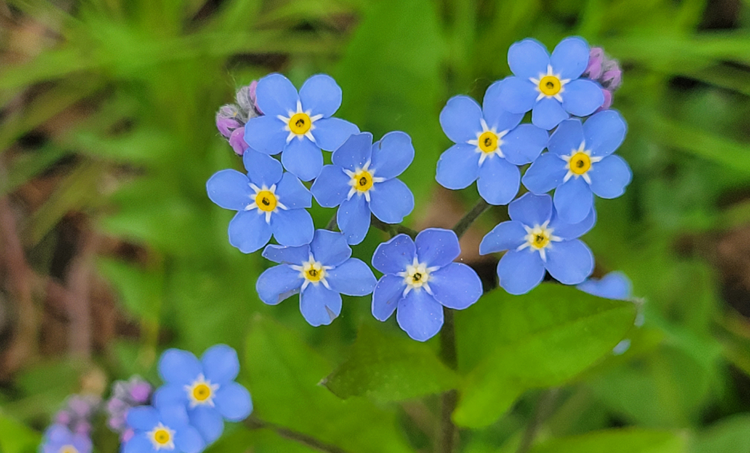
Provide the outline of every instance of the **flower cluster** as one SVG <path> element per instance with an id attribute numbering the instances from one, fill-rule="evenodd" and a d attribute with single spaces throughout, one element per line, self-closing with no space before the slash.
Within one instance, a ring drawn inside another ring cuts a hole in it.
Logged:
<path id="1" fill-rule="evenodd" d="M 131 408 L 149 404 L 153 393 L 153 388 L 148 382 L 136 376 L 127 381 L 116 381 L 112 387 L 112 394 L 106 405 L 106 409 L 108 417 L 107 422 L 110 429 L 120 434 L 120 438 L 122 442 L 126 442 L 132 438 L 134 434 L 133 429 L 128 426 L 126 420 L 127 413 Z"/>
<path id="2" fill-rule="evenodd" d="M 72 395 L 66 401 L 63 408 L 53 416 L 53 423 L 45 432 L 40 450 L 41 453 L 90 453 L 92 449 L 91 435 L 93 418 L 98 412 L 102 401 L 95 395 Z"/>

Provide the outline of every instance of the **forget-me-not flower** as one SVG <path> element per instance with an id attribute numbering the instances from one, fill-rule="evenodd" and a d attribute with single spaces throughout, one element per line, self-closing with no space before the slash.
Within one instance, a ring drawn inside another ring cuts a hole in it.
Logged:
<path id="1" fill-rule="evenodd" d="M 206 443 L 197 429 L 190 424 L 185 405 L 176 404 L 170 405 L 161 405 L 157 404 L 153 406 L 139 406 L 129 410 L 126 419 L 128 424 L 135 432 L 134 436 L 124 444 L 122 453 L 198 453 L 204 450 Z"/>
<path id="2" fill-rule="evenodd" d="M 445 133 L 456 144 L 442 154 L 437 166 L 436 180 L 444 187 L 454 190 L 466 188 L 478 178 L 477 186 L 480 194 L 489 204 L 504 205 L 512 201 L 518 191 L 520 183 L 520 173 L 517 166 L 527 164 L 535 160 L 547 144 L 548 136 L 547 131 L 530 124 L 519 125 L 523 117 L 523 113 L 510 113 L 500 108 L 500 90 L 505 81 L 499 81 L 490 86 L 485 94 L 482 108 L 472 99 L 466 96 L 456 96 L 450 99 L 440 114 L 440 122 Z"/>
<path id="3" fill-rule="evenodd" d="M 340 314 L 342 306 L 341 294 L 353 296 L 363 296 L 371 293 L 377 282 L 371 270 L 363 261 L 351 257 L 352 252 L 343 234 L 326 230 L 317 230 L 311 244 L 298 247 L 283 247 L 272 245 L 267 246 L 263 253 L 265 258 L 280 264 L 264 271 L 256 282 L 256 289 L 262 301 L 270 305 L 274 305 L 299 292 L 300 308 L 303 317 L 313 326 L 328 325 Z"/>
<path id="4" fill-rule="evenodd" d="M 437 334 L 444 323 L 443 308 L 464 309 L 476 302 L 482 294 L 482 284 L 476 272 L 465 264 L 452 262 L 460 255 L 460 246 L 456 234 L 451 230 L 428 228 L 419 233 L 414 240 L 404 234 L 397 235 L 387 242 L 380 244 L 373 255 L 372 263 L 375 268 L 384 274 L 378 282 L 373 293 L 372 306 L 373 317 L 384 322 L 396 311 L 398 324 L 412 339 L 425 341 Z"/>
<path id="5" fill-rule="evenodd" d="M 309 181 L 317 177 L 324 165 L 321 150 L 332 151 L 336 149 L 351 135 L 359 132 L 357 126 L 347 121 L 332 116 L 340 107 L 342 100 L 342 90 L 330 76 L 322 74 L 315 75 L 306 80 L 298 93 L 292 83 L 281 74 L 271 74 L 258 81 L 255 94 L 258 108 L 263 112 L 263 116 L 250 119 L 245 126 L 245 142 L 252 148 L 263 153 L 272 154 L 282 153 L 281 161 L 286 169 L 304 181 Z"/>
<path id="6" fill-rule="evenodd" d="M 585 40 L 579 37 L 568 37 L 557 45 L 550 56 L 544 45 L 533 39 L 525 39 L 512 45 L 508 52 L 508 63 L 514 76 L 506 78 L 500 93 L 500 102 L 505 109 L 513 113 L 524 113 L 532 109 L 532 123 L 549 131 L 571 115 L 580 116 L 590 115 L 605 102 L 601 87 L 596 83 L 581 76 L 588 66 L 589 58 L 589 47 Z"/>
<path id="7" fill-rule="evenodd" d="M 616 300 L 632 300 L 632 284 L 625 274 L 616 271 L 611 272 L 600 279 L 590 278 L 577 286 L 577 288 L 589 294 L 604 298 Z"/>
<path id="8" fill-rule="evenodd" d="M 44 435 L 44 439 L 40 449 L 40 453 L 91 453 L 92 449 L 92 442 L 88 435 L 82 434 L 74 434 L 65 426 L 58 424 L 54 424 L 47 429 Z"/>
<path id="9" fill-rule="evenodd" d="M 414 198 L 409 188 L 397 177 L 413 162 L 414 150 L 409 135 L 402 132 L 390 132 L 373 145 L 371 133 L 354 134 L 332 154 L 333 165 L 325 166 L 311 188 L 312 193 L 320 205 L 324 207 L 340 206 L 337 215 L 337 223 L 350 244 L 359 244 L 365 237 L 370 227 L 371 213 L 385 223 L 393 224 L 401 222 L 406 215 L 410 214 L 414 206 Z"/>
<path id="10" fill-rule="evenodd" d="M 483 238 L 479 249 L 481 255 L 508 250 L 498 263 L 497 270 L 500 285 L 508 292 L 515 295 L 527 293 L 542 281 L 546 270 L 556 279 L 562 283 L 571 285 L 581 283 L 592 273 L 594 265 L 593 255 L 589 248 L 577 238 L 586 233 L 595 224 L 595 211 L 591 208 L 586 219 L 578 224 L 568 224 L 557 216 L 550 196 L 527 193 L 510 204 L 508 210 L 511 220 L 499 224 Z"/>
<path id="11" fill-rule="evenodd" d="M 542 155 L 530 166 L 523 178 L 524 185 L 533 193 L 540 194 L 555 189 L 554 204 L 562 219 L 570 223 L 578 223 L 587 216 L 593 205 L 593 194 L 605 199 L 616 198 L 623 194 L 626 186 L 631 182 L 632 174 L 628 164 L 620 157 L 613 154 L 623 141 L 626 133 L 626 123 L 617 111 L 607 110 L 595 114 L 583 123 L 578 119 L 567 120 L 560 124 L 550 138 L 548 146 L 549 152 Z"/>
<path id="12" fill-rule="evenodd" d="M 270 156 L 248 149 L 242 156 L 247 175 L 231 169 L 222 170 L 214 174 L 207 182 L 207 190 L 209 198 L 220 207 L 238 212 L 228 225 L 229 243 L 244 253 L 251 253 L 258 250 L 267 244 L 272 234 L 281 245 L 298 246 L 308 243 L 313 238 L 314 228 L 312 218 L 305 208 L 312 207 L 312 198 L 310 193 L 294 174 L 283 172 L 281 164 Z"/>

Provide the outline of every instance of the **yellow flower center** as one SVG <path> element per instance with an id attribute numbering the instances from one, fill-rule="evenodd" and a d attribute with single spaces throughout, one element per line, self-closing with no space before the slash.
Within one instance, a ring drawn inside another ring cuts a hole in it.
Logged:
<path id="1" fill-rule="evenodd" d="M 367 192 L 372 188 L 374 183 L 372 174 L 367 170 L 362 169 L 357 172 L 352 176 L 353 186 L 357 191 L 362 192 Z"/>
<path id="2" fill-rule="evenodd" d="M 579 151 L 572 155 L 569 161 L 569 168 L 572 173 L 578 175 L 582 175 L 586 173 L 591 167 L 592 162 L 591 158 L 588 154 Z"/>
<path id="3" fill-rule="evenodd" d="M 417 262 L 416 257 L 412 265 L 407 266 L 406 271 L 400 274 L 403 276 L 405 284 L 407 285 L 409 289 L 419 289 L 423 287 L 429 288 L 430 274 L 430 269 L 427 268 L 425 264 Z"/>
<path id="4" fill-rule="evenodd" d="M 539 82 L 538 87 L 541 93 L 547 96 L 552 96 L 556 95 L 561 91 L 562 85 L 560 79 L 557 77 L 552 75 L 548 75 L 541 78 Z"/>
<path id="5" fill-rule="evenodd" d="M 74 446 L 70 445 L 64 445 L 59 449 L 59 453 L 79 453 L 77 449 Z"/>
<path id="6" fill-rule="evenodd" d="M 171 442 L 172 438 L 171 434 L 168 429 L 163 428 L 159 428 L 154 431 L 152 435 L 155 443 L 161 446 L 167 445 Z"/>
<path id="7" fill-rule="evenodd" d="M 482 152 L 487 153 L 491 153 L 496 151 L 498 147 L 498 136 L 491 131 L 485 131 L 479 136 L 478 141 L 478 146 Z"/>
<path id="8" fill-rule="evenodd" d="M 320 263 L 316 262 L 307 262 L 303 267 L 303 272 L 305 279 L 311 282 L 316 283 L 322 280 L 325 276 L 326 271 Z"/>
<path id="9" fill-rule="evenodd" d="M 268 190 L 260 190 L 256 195 L 255 202 L 259 210 L 266 212 L 271 212 L 275 210 L 277 206 L 278 202 L 277 198 L 274 193 Z"/>
<path id="10" fill-rule="evenodd" d="M 289 120 L 288 125 L 291 132 L 297 135 L 303 135 L 309 131 L 312 125 L 312 122 L 308 114 L 304 113 L 295 113 Z"/>
<path id="11" fill-rule="evenodd" d="M 212 391 L 210 387 L 204 383 L 199 384 L 195 385 L 192 391 L 193 398 L 198 402 L 204 402 L 209 399 L 212 395 Z"/>
<path id="12" fill-rule="evenodd" d="M 538 249 L 544 248 L 550 241 L 550 235 L 545 232 L 534 233 L 531 239 L 531 246 Z"/>

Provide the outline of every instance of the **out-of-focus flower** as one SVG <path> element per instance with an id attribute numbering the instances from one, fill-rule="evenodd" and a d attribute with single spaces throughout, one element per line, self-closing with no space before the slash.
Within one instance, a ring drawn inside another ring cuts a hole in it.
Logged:
<path id="1" fill-rule="evenodd" d="M 62 409 L 57 412 L 53 418 L 53 423 L 64 426 L 73 433 L 87 436 L 90 435 L 92 424 L 92 419 L 99 409 L 101 405 L 101 400 L 98 396 L 92 395 L 73 395 L 68 397 Z"/>
<path id="2" fill-rule="evenodd" d="M 632 284 L 625 274 L 618 272 L 611 272 L 600 279 L 590 278 L 577 286 L 580 290 L 593 295 L 604 298 L 618 300 L 632 300 Z"/>
<path id="3" fill-rule="evenodd" d="M 127 416 L 127 423 L 134 431 L 134 436 L 123 445 L 123 453 L 155 453 L 163 450 L 178 453 L 199 453 L 205 448 L 206 444 L 199 431 L 191 425 L 184 405 L 159 405 L 154 406 L 142 406 L 129 409 Z"/>
<path id="4" fill-rule="evenodd" d="M 622 81 L 622 71 L 617 60 L 611 58 L 606 55 L 602 47 L 591 47 L 588 66 L 582 77 L 588 78 L 597 82 L 601 85 L 604 97 L 604 101 L 598 111 L 609 109 L 612 104 L 614 92 L 618 89 Z"/>
<path id="5" fill-rule="evenodd" d="M 129 381 L 117 381 L 113 384 L 111 397 L 106 403 L 106 410 L 108 415 L 107 424 L 114 431 L 120 433 L 122 442 L 128 441 L 134 434 L 133 430 L 128 427 L 126 421 L 127 411 L 132 408 L 143 405 L 147 405 L 150 403 L 153 390 L 152 386 L 146 381 L 137 376 L 133 376 Z"/>
<path id="6" fill-rule="evenodd" d="M 44 435 L 42 444 L 40 447 L 40 453 L 91 453 L 92 449 L 92 443 L 88 434 L 72 433 L 66 426 L 55 424 L 47 429 Z"/>

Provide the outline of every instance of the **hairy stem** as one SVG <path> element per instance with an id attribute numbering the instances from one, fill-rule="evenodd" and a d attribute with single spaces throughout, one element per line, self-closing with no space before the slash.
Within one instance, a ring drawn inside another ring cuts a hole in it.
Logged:
<path id="1" fill-rule="evenodd" d="M 263 421 L 253 416 L 245 420 L 245 425 L 251 429 L 269 429 L 275 432 L 282 437 L 299 443 L 315 450 L 326 453 L 349 453 L 344 450 L 336 446 L 327 444 L 312 437 L 302 433 L 288 429 L 284 427 Z"/>
<path id="2" fill-rule="evenodd" d="M 551 413 L 560 389 L 554 388 L 546 391 L 540 395 L 538 402 L 531 420 L 527 426 L 518 449 L 516 453 L 524 453 L 528 452 L 532 445 L 539 428 Z"/>
<path id="3" fill-rule="evenodd" d="M 457 394 L 456 390 L 451 390 L 442 394 L 441 401 L 441 408 L 440 431 L 439 436 L 440 442 L 435 450 L 440 453 L 452 453 L 454 449 L 454 445 L 456 436 L 456 428 L 451 417 L 457 403 Z M 440 355 L 444 363 L 450 368 L 455 370 L 457 367 L 457 360 L 453 311 L 444 307 L 444 324 L 440 332 Z"/>
<path id="4" fill-rule="evenodd" d="M 465 214 L 463 218 L 454 226 L 453 230 L 459 238 L 463 235 L 479 216 L 486 211 L 492 206 L 488 203 L 481 197 L 471 210 Z"/>

